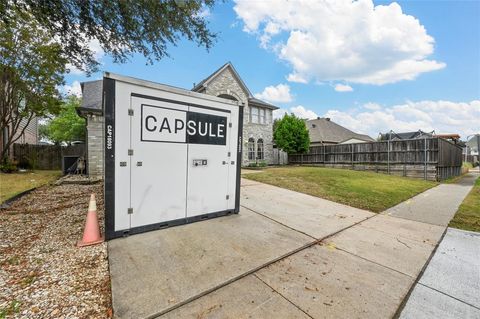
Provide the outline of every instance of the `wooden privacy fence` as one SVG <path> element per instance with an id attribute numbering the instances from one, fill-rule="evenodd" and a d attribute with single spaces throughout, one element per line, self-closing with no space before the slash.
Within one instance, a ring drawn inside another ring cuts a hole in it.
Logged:
<path id="1" fill-rule="evenodd" d="M 273 148 L 272 159 L 272 160 L 271 164 L 276 165 L 284 165 L 288 164 L 288 154 L 285 152 L 277 148 Z"/>
<path id="2" fill-rule="evenodd" d="M 63 156 L 85 156 L 85 144 L 80 144 L 68 146 L 50 145 L 15 144 L 14 143 L 13 151 L 15 159 L 20 167 L 26 167 L 35 169 L 56 170 L 62 170 L 62 162 Z"/>
<path id="3" fill-rule="evenodd" d="M 366 170 L 395 175 L 420 178 L 428 180 L 441 180 L 461 174 L 462 160 L 462 147 L 441 138 L 418 139 L 350 144 L 344 144 L 317 146 L 310 147 L 309 154 L 295 154 L 287 156 L 290 164 L 311 164 L 329 167 L 346 168 L 357 170 Z"/>

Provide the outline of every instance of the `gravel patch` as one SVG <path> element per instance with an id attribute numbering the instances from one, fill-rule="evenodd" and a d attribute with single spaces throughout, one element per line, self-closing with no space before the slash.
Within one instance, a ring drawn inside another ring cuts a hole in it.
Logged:
<path id="1" fill-rule="evenodd" d="M 98 214 L 103 233 L 104 218 L 103 201 L 103 185 L 99 183 L 92 185 L 76 185 L 44 186 L 28 194 L 14 202 L 7 208 L 0 210 L 0 318 L 108 318 L 112 316 L 110 282 L 107 249 L 106 243 L 77 249 L 76 242 L 82 237 L 90 194 L 96 193 Z"/>

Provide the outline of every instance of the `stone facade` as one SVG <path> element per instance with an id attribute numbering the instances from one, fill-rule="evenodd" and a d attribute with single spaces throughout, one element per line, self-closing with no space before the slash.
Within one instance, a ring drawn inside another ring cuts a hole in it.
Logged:
<path id="1" fill-rule="evenodd" d="M 242 165 L 247 167 L 250 163 L 261 162 L 265 162 L 268 164 L 273 164 L 273 122 L 272 109 L 249 102 L 250 93 L 239 80 L 237 75 L 235 75 L 231 68 L 227 67 L 208 82 L 199 92 L 216 96 L 230 97 L 244 103 L 243 143 L 243 158 Z M 259 112 L 265 112 L 266 123 L 252 123 L 252 107 L 258 108 Z M 263 158 L 259 158 L 258 140 L 263 140 Z M 253 146 L 254 154 L 249 156 L 249 139 Z"/>
<path id="2" fill-rule="evenodd" d="M 96 115 L 89 115 L 87 118 L 87 134 L 88 156 L 87 160 L 88 166 L 88 172 L 89 176 L 103 176 L 104 170 L 104 117 Z"/>

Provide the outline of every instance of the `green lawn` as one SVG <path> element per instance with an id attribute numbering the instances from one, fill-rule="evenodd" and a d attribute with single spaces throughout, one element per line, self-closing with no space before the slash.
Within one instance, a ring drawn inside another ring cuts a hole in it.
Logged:
<path id="1" fill-rule="evenodd" d="M 33 172 L 17 173 L 9 173 L 11 174 L 0 173 L 0 203 L 2 203 L 6 200 L 22 192 L 54 181 L 61 176 L 61 171 L 38 170 Z"/>
<path id="2" fill-rule="evenodd" d="M 285 167 L 283 168 L 269 168 L 260 173 L 241 175 L 245 178 L 285 188 L 330 200 L 351 206 L 376 212 L 380 212 L 434 186 L 439 184 L 435 182 L 387 175 L 371 172 L 363 172 L 344 169 L 338 169 L 315 167 Z"/>
<path id="3" fill-rule="evenodd" d="M 470 169 L 473 168 L 473 164 L 468 162 L 463 162 L 462 165 L 462 167 Z"/>
<path id="4" fill-rule="evenodd" d="M 448 226 L 460 229 L 473 231 L 480 232 L 480 178 L 478 178 L 473 188 L 464 200 L 458 210 L 456 214 Z"/>

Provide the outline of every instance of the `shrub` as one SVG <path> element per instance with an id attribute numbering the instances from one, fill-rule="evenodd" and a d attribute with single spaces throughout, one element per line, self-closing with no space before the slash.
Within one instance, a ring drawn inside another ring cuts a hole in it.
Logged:
<path id="1" fill-rule="evenodd" d="M 11 173 L 17 171 L 17 163 L 8 159 L 5 159 L 1 165 L 0 163 L 0 171 L 4 172 L 5 173 Z"/>

